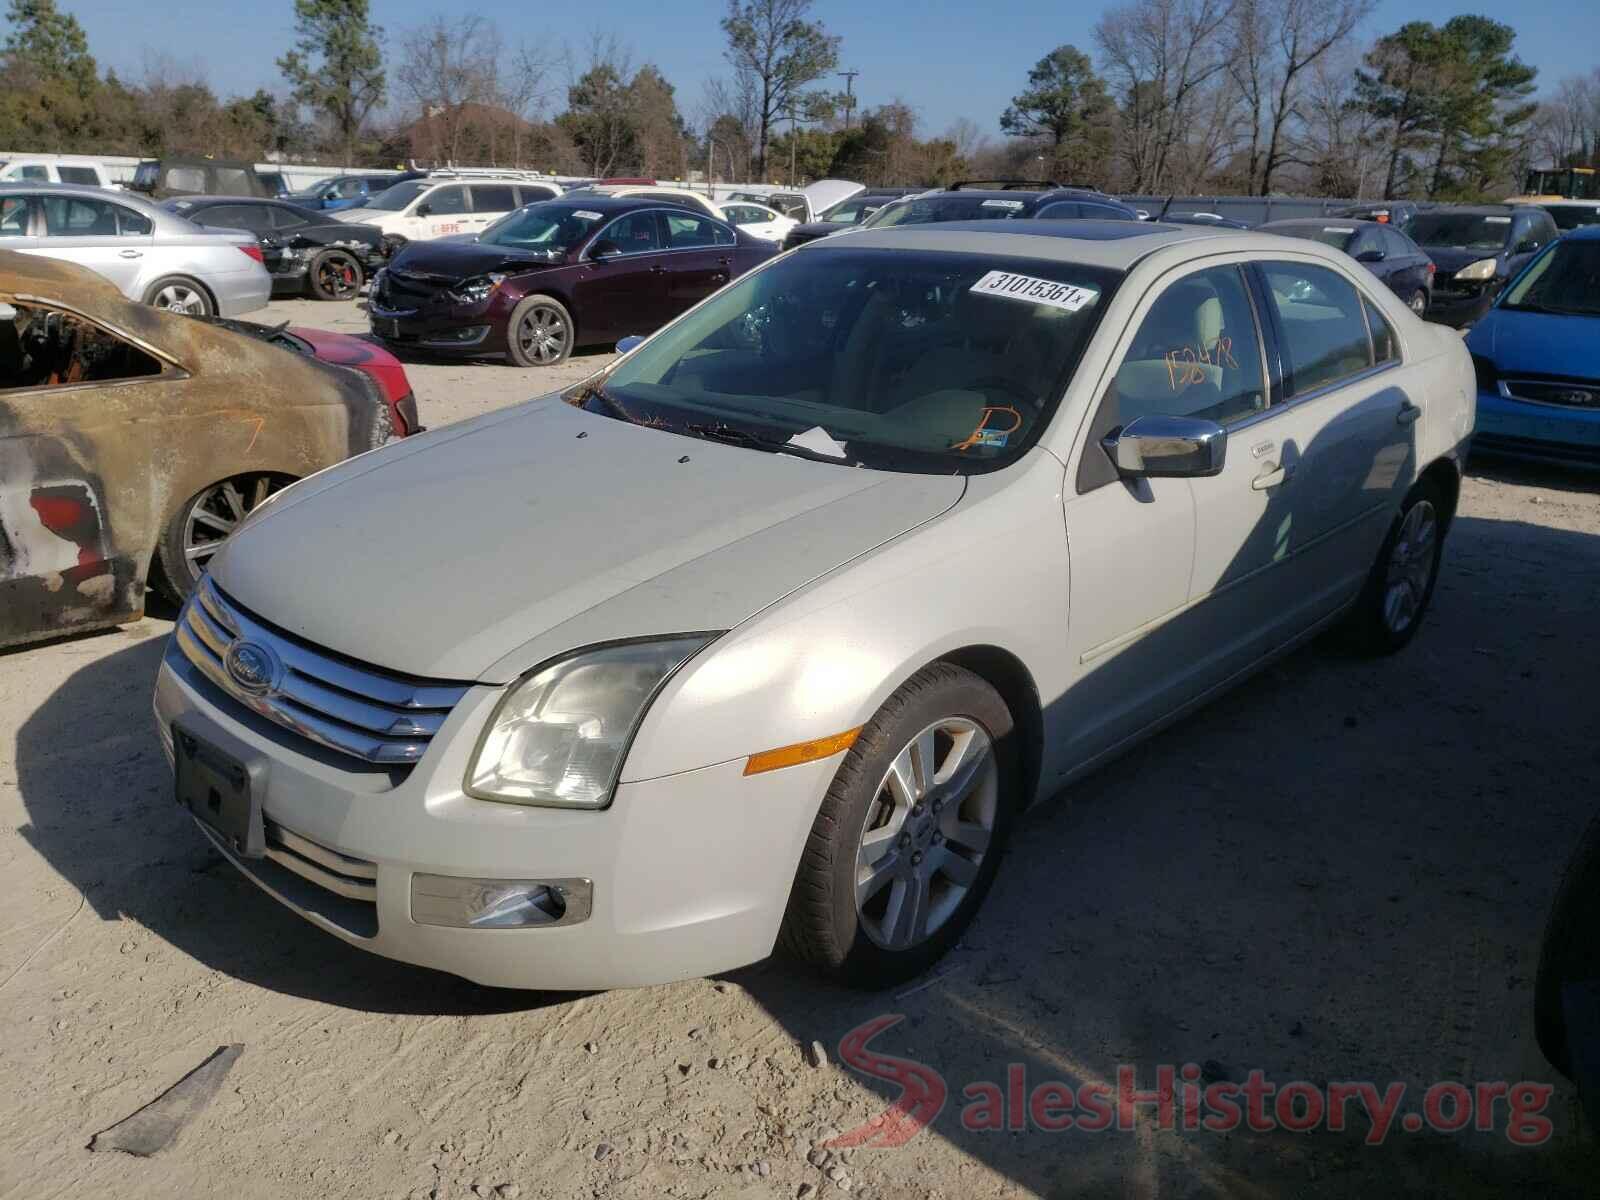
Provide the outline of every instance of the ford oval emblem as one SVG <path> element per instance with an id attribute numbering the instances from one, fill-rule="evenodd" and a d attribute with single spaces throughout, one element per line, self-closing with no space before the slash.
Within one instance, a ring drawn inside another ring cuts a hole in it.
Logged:
<path id="1" fill-rule="evenodd" d="M 224 658 L 224 665 L 229 677 L 240 690 L 254 696 L 266 695 L 276 688 L 283 670 L 277 655 L 268 647 L 257 643 L 240 640 L 230 646 Z"/>

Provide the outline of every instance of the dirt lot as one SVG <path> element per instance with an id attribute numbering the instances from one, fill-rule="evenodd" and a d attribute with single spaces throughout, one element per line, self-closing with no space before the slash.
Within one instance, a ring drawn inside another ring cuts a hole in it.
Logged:
<path id="1" fill-rule="evenodd" d="M 1160 1064 L 1205 1063 L 1205 1078 L 1406 1082 L 1408 1113 L 1433 1081 L 1553 1081 L 1532 1040 L 1531 1003 L 1538 934 L 1561 864 L 1600 796 L 1600 743 L 1595 739 L 1600 503 L 1595 481 L 1548 472 L 1478 467 L 1466 487 L 1432 614 L 1403 655 L 1374 664 L 1314 645 L 1029 816 L 974 931 L 934 977 L 898 996 L 842 993 L 773 963 L 665 988 L 584 996 L 498 993 L 354 952 L 280 908 L 212 854 L 175 806 L 149 708 L 167 617 L 0 657 L 0 1194 L 281 1197 L 990 1197 L 1009 1196 L 1592 1195 L 1600 1151 L 1578 1128 L 1574 1090 L 1560 1084 L 1546 1108 L 1554 1134 L 1533 1149 L 1510 1144 L 1501 1107 L 1494 1133 L 1395 1132 L 1374 1149 L 1358 1116 L 1344 1133 L 1164 1132 L 1145 1113 L 1132 1132 L 971 1131 L 962 1126 L 963 1088 L 1021 1066 L 1027 1082 L 1114 1080 L 1125 1063 L 1148 1090 Z M 880 1113 L 900 1088 L 839 1065 L 837 1043 L 848 1030 L 887 1012 L 905 1014 L 872 1048 L 929 1064 L 950 1086 L 938 1120 L 903 1146 L 824 1153 L 813 1143 Z M 86 1150 L 89 1137 L 146 1104 L 225 1042 L 245 1047 L 220 1091 L 167 1150 L 149 1159 Z M 436 426 L 546 389 L 556 374 L 419 362 L 410 368 L 425 423 Z M 297 322 L 362 329 L 354 306 L 274 304 Z M 389 597 L 392 619 L 432 619 Z M 563 371 L 574 379 L 604 360 L 591 356 Z M 813 1040 L 828 1047 L 823 1067 L 805 1060 Z"/>

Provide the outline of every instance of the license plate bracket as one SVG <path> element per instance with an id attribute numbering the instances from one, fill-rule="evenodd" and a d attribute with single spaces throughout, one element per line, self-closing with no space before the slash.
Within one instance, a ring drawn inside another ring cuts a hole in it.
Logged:
<path id="1" fill-rule="evenodd" d="M 201 736 L 174 722 L 172 729 L 174 749 L 175 785 L 176 800 L 221 839 L 234 853 L 247 858 L 262 858 L 265 853 L 264 823 L 260 799 L 265 790 L 266 762 L 258 756 L 250 755 L 243 743 L 224 745 L 224 737 L 211 732 Z"/>

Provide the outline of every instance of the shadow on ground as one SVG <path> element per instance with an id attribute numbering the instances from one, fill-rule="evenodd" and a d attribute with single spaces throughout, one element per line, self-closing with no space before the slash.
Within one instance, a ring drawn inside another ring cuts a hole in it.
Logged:
<path id="1" fill-rule="evenodd" d="M 905 1014 L 872 1048 L 933 1067 L 950 1089 L 937 1120 L 900 1149 L 858 1149 L 851 1170 L 885 1196 L 911 1195 L 930 1150 L 945 1142 L 1037 1195 L 1290 1196 L 1336 1194 L 1471 1196 L 1592 1194 L 1600 1156 L 1577 1130 L 1571 1087 L 1558 1086 L 1547 1110 L 1554 1134 L 1539 1148 L 1510 1145 L 1502 1106 L 1493 1133 L 1391 1133 L 1383 1147 L 1367 1148 L 1359 1116 L 1343 1134 L 1138 1132 L 976 1132 L 963 1126 L 966 1086 L 990 1079 L 1006 1091 L 1008 1064 L 1020 1064 L 1028 1090 L 1045 1081 L 1115 1081 L 1124 1063 L 1147 1090 L 1161 1064 L 1204 1063 L 1207 1081 L 1261 1069 L 1270 1080 L 1405 1082 L 1410 1113 L 1433 1081 L 1553 1081 L 1532 1040 L 1532 986 L 1540 928 L 1562 863 L 1600 795 L 1600 755 L 1594 736 L 1594 597 L 1600 594 L 1600 539 L 1513 522 L 1461 518 L 1454 530 L 1433 614 L 1403 655 L 1374 663 L 1309 647 L 1025 817 L 987 906 L 963 943 L 933 974 L 895 996 L 841 992 L 772 961 L 732 974 L 798 1042 L 837 1045 L 847 1031 L 880 1014 Z M 353 1009 L 395 1013 L 469 1013 L 542 1007 L 571 997 L 499 992 L 360 954 L 283 910 L 214 855 L 173 803 L 148 704 L 163 641 L 151 639 L 85 667 L 42 703 L 18 734 L 17 779 L 30 821 L 21 833 L 107 919 L 128 916 L 205 965 L 256 985 Z M 846 1068 L 888 1104 L 899 1088 Z"/>

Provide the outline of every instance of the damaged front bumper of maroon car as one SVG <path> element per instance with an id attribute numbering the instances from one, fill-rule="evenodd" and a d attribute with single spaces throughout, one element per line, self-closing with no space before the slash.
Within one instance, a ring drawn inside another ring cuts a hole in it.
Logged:
<path id="1" fill-rule="evenodd" d="M 426 350 L 435 353 L 471 355 L 502 353 L 506 350 L 506 329 L 515 298 L 502 289 L 488 288 L 481 297 L 455 290 L 472 281 L 389 267 L 376 272 L 367 303 L 372 334 L 387 344 Z"/>

